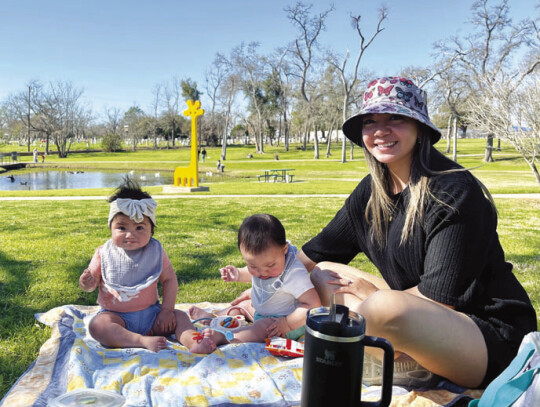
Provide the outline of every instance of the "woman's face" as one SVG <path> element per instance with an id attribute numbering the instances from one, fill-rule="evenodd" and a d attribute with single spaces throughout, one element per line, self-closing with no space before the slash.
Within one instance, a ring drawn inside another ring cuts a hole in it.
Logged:
<path id="1" fill-rule="evenodd" d="M 368 151 L 380 162 L 386 164 L 391 170 L 398 171 L 401 169 L 409 170 L 411 166 L 413 151 L 419 135 L 419 128 L 416 120 L 401 115 L 393 114 L 365 114 L 362 119 L 362 130 L 363 142 Z"/>

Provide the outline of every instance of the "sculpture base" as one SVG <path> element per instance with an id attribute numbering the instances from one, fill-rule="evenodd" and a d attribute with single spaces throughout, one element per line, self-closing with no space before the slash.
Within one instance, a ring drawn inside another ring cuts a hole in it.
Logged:
<path id="1" fill-rule="evenodd" d="M 209 191 L 209 187 L 204 186 L 192 187 L 187 187 L 170 185 L 167 185 L 163 186 L 163 193 L 177 193 L 196 192 L 200 192 Z"/>

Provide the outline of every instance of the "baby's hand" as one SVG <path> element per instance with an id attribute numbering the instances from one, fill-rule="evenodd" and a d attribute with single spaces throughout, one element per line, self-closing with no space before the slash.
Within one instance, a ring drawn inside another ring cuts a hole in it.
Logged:
<path id="1" fill-rule="evenodd" d="M 155 321 L 154 325 L 159 329 L 161 334 L 169 334 L 175 331 L 176 325 L 176 321 L 174 311 L 170 310 L 162 310 L 158 314 Z"/>
<path id="2" fill-rule="evenodd" d="M 239 270 L 235 267 L 229 265 L 225 267 L 220 269 L 221 276 L 222 280 L 226 282 L 230 282 L 237 281 L 239 276 Z"/>
<path id="3" fill-rule="evenodd" d="M 94 276 L 91 273 L 89 269 L 85 269 L 80 278 L 79 282 L 80 288 L 86 291 L 92 291 L 96 286 L 96 280 Z"/>
<path id="4" fill-rule="evenodd" d="M 287 333 L 291 330 L 288 324 L 286 317 L 281 317 L 274 319 L 274 322 L 267 328 L 266 333 L 268 337 L 277 336 L 281 337 L 285 337 Z"/>

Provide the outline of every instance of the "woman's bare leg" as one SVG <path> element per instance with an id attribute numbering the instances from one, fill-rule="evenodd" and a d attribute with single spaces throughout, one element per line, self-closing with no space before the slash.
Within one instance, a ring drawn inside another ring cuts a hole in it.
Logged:
<path id="1" fill-rule="evenodd" d="M 380 278 L 345 265 L 325 262 L 318 265 L 312 272 L 312 280 L 324 303 L 328 304 L 331 293 L 340 286 L 326 284 L 331 279 L 336 278 L 331 272 L 338 273 L 339 277 L 352 279 L 362 277 L 374 284 L 380 289 L 363 301 L 350 294 L 341 294 L 336 297 L 336 301 L 345 305 L 362 315 L 366 320 L 366 330 L 368 335 L 382 337 L 390 341 L 396 351 L 396 355 L 405 353 L 413 358 L 425 368 L 460 385 L 473 388 L 482 383 L 487 367 L 487 348 L 481 331 L 470 317 L 435 302 L 404 292 L 389 289 L 388 285 Z"/>
<path id="2" fill-rule="evenodd" d="M 366 318 L 367 335 L 383 337 L 390 341 L 396 350 L 406 353 L 427 369 L 460 385 L 473 388 L 481 384 L 487 369 L 487 348 L 481 331 L 471 318 L 466 315 L 434 302 L 405 292 L 390 290 L 379 290 L 363 301 L 356 300 L 354 296 L 347 294 L 345 302 L 352 309 L 358 312 Z"/>

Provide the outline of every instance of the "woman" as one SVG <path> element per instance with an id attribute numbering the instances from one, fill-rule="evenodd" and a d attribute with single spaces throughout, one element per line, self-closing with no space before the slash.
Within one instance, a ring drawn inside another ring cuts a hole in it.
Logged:
<path id="1" fill-rule="evenodd" d="M 343 124 L 343 131 L 351 141 L 363 147 L 370 172 L 358 185 L 332 220 L 319 234 L 304 245 L 299 256 L 308 269 L 323 303 L 328 304 L 331 293 L 337 291 L 337 300 L 366 317 L 367 335 L 383 337 L 391 342 L 397 352 L 406 354 L 429 371 L 469 388 L 484 387 L 506 367 L 515 355 L 524 335 L 536 329 L 536 314 L 525 291 L 512 272 L 512 264 L 506 263 L 496 230 L 496 211 L 488 192 L 472 174 L 438 152 L 433 146 L 442 134 L 429 119 L 425 92 L 405 78 L 387 77 L 374 80 L 368 86 L 360 112 Z M 382 279 L 346 265 L 360 252 L 364 253 L 378 269 Z"/>

